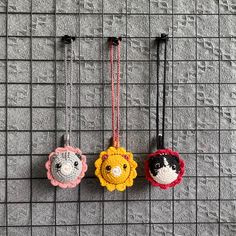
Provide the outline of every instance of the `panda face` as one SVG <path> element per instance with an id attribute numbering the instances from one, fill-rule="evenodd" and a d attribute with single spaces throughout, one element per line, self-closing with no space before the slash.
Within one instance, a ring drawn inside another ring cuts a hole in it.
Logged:
<path id="1" fill-rule="evenodd" d="M 149 163 L 149 170 L 150 174 L 155 181 L 161 184 L 169 184 L 176 180 L 180 171 L 180 165 L 179 160 L 177 157 L 170 155 L 160 155 L 150 158 Z"/>
<path id="2" fill-rule="evenodd" d="M 64 183 L 65 183 L 76 180 L 80 175 L 82 171 L 82 162 L 79 155 L 72 152 L 66 151 L 64 152 L 56 154 L 52 159 L 51 170 L 51 171 L 53 178 L 59 182 Z"/>

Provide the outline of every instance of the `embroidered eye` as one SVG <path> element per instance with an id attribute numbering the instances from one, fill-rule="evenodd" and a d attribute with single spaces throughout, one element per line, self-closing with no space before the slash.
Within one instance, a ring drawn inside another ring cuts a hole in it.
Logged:
<path id="1" fill-rule="evenodd" d="M 123 168 L 126 169 L 127 167 L 126 163 L 125 165 L 124 163 Z"/>
<path id="2" fill-rule="evenodd" d="M 74 163 L 74 166 L 78 166 L 78 162 L 76 160 Z"/>
<path id="3" fill-rule="evenodd" d="M 155 163 L 155 168 L 160 168 L 160 163 Z"/>
<path id="4" fill-rule="evenodd" d="M 173 165 L 172 168 L 174 170 L 176 170 L 176 165 Z"/>
<path id="5" fill-rule="evenodd" d="M 61 163 L 58 163 L 55 165 L 57 169 L 61 168 Z"/>
<path id="6" fill-rule="evenodd" d="M 109 171 L 111 170 L 111 166 L 106 166 L 106 170 Z"/>

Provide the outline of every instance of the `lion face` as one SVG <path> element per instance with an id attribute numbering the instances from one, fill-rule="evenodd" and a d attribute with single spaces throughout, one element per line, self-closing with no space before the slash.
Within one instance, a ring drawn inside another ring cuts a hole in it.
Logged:
<path id="1" fill-rule="evenodd" d="M 124 183 L 129 176 L 130 174 L 130 170 L 131 168 L 129 163 L 123 156 L 119 155 L 113 155 L 111 156 L 110 156 L 104 160 L 101 166 L 101 172 L 104 179 L 108 182 L 116 184 L 123 183 Z"/>
<path id="2" fill-rule="evenodd" d="M 127 151 L 121 147 L 117 148 L 113 147 L 109 147 L 108 149 L 100 153 L 99 158 L 96 160 L 95 165 L 96 169 L 95 174 L 99 179 L 102 186 L 106 186 L 109 191 L 115 191 L 113 190 L 124 191 L 128 187 L 133 186 L 133 181 L 137 175 L 136 169 L 138 164 L 133 160 L 133 154 Z"/>

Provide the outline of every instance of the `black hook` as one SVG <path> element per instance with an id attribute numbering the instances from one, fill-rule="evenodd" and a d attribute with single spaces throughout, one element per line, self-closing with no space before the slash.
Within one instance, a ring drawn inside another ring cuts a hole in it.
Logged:
<path id="1" fill-rule="evenodd" d="M 167 41 L 169 39 L 168 34 L 164 33 L 162 33 L 160 37 L 157 37 L 158 42 L 159 40 L 162 41 Z"/>
<path id="2" fill-rule="evenodd" d="M 66 43 L 64 44 L 69 44 L 73 41 L 75 41 L 75 37 L 67 35 L 64 35 L 62 38 L 62 42 Z"/>
<path id="3" fill-rule="evenodd" d="M 118 46 L 119 45 L 119 41 L 122 41 L 122 38 L 120 37 L 111 37 L 107 39 L 109 40 L 107 41 L 111 41 L 114 46 Z"/>

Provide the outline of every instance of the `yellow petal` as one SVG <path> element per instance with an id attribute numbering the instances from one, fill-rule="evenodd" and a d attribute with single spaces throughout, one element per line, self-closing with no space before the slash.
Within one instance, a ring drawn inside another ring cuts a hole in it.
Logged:
<path id="1" fill-rule="evenodd" d="M 118 184 L 117 186 L 116 184 L 116 189 L 119 191 L 124 191 L 126 188 L 126 184 Z"/>
<path id="2" fill-rule="evenodd" d="M 101 164 L 102 164 L 102 160 L 103 159 L 99 158 L 95 161 L 95 166 L 96 168 L 100 168 Z"/>
<path id="3" fill-rule="evenodd" d="M 130 177 L 126 180 L 126 185 L 129 187 L 133 186 L 133 179 L 134 178 Z"/>
<path id="4" fill-rule="evenodd" d="M 115 185 L 113 184 L 106 183 L 106 185 L 104 186 L 106 186 L 108 191 L 114 191 L 115 189 Z"/>

